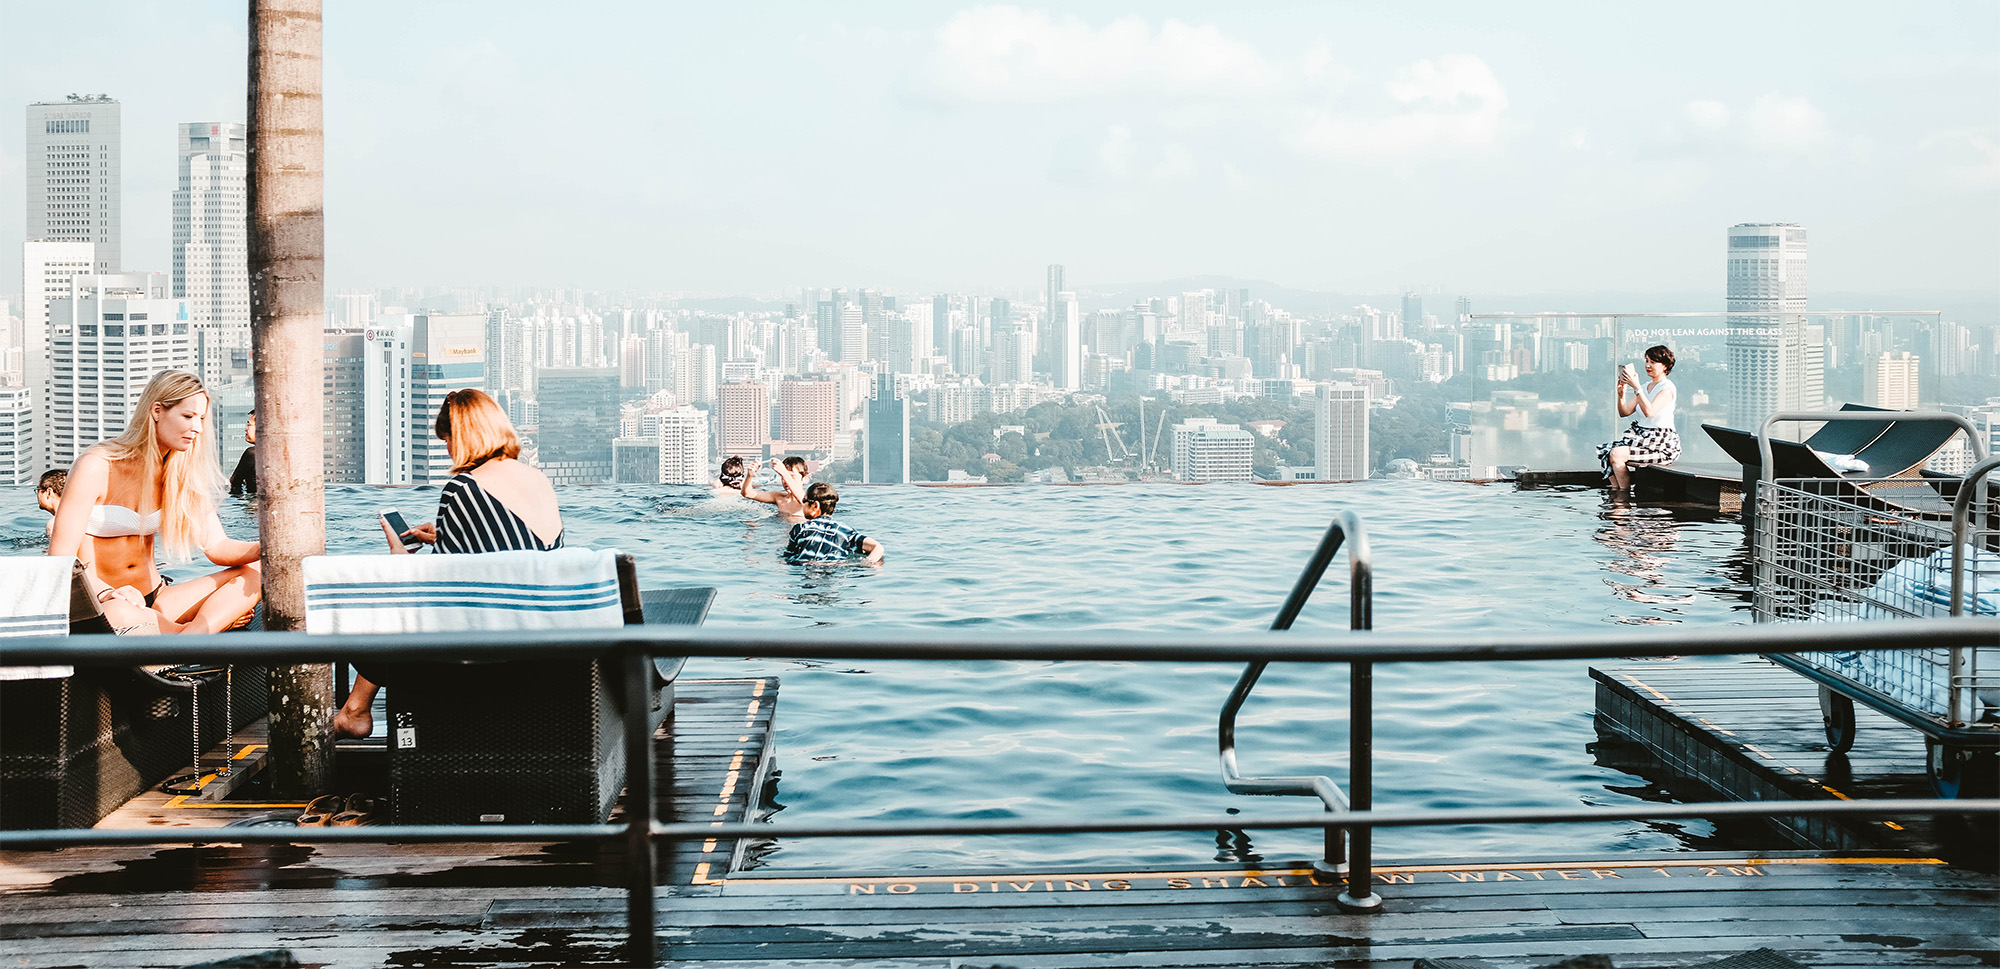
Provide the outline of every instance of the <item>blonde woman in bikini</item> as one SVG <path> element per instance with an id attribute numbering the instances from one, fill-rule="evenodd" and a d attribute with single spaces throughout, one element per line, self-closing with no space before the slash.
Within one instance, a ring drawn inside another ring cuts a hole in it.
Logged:
<path id="1" fill-rule="evenodd" d="M 210 398 L 198 378 L 183 371 L 164 371 L 149 381 L 124 434 L 85 450 L 75 463 L 55 520 L 48 554 L 81 560 L 86 590 L 99 602 L 112 629 L 121 633 L 222 631 L 245 620 L 261 597 L 260 544 L 230 539 L 224 532 L 214 506 L 225 485 L 216 451 Z M 197 550 L 224 570 L 186 582 L 168 585 L 155 565 L 156 550 L 176 561 L 188 561 Z"/>

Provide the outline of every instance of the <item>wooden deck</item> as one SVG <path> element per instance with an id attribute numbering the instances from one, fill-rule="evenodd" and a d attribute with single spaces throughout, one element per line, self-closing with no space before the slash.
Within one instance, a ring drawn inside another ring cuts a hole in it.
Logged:
<path id="1" fill-rule="evenodd" d="M 1385 910 L 1372 916 L 1342 914 L 1333 902 L 1340 889 L 1302 863 L 1258 868 L 846 872 L 803 875 L 739 870 L 740 846 L 709 841 L 675 850 L 658 893 L 662 964 L 731 969 L 760 966 L 866 969 L 1332 965 L 1409 967 L 1419 958 L 1471 958 L 1522 969 L 1590 955 L 1617 967 L 1689 966 L 1766 946 L 1810 966 L 2000 965 L 2000 879 L 1910 853 L 1630 854 L 1593 858 L 1442 860 L 1383 859 L 1375 874 Z M 308 967 L 623 966 L 624 905 L 615 852 L 556 845 L 340 845 L 76 848 L 0 854 L 0 967 L 176 967 L 282 948 Z M 770 768 L 775 679 L 682 682 L 671 740 L 658 746 L 677 766 L 671 816 L 729 822 L 755 813 Z M 191 806 L 158 796 L 107 821 L 118 824 L 211 824 L 278 808 Z"/>

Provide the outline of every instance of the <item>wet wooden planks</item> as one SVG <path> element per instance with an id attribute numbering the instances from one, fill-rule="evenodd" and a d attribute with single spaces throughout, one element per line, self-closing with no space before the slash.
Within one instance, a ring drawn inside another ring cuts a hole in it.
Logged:
<path id="1" fill-rule="evenodd" d="M 1815 683 L 1767 660 L 1656 663 L 1593 670 L 1598 730 L 1636 744 L 1644 750 L 1643 762 L 1616 765 L 1640 774 L 1664 770 L 1672 784 L 1693 784 L 1710 796 L 1733 800 L 1819 800 L 1934 796 L 1924 773 L 1923 735 L 1862 705 L 1856 705 L 1856 743 L 1845 755 L 1828 750 Z M 1892 817 L 1872 819 L 1777 819 L 1770 823 L 1798 846 L 1827 849 L 1887 847 L 1960 858 L 1968 840 L 1965 821 L 1919 817 Z"/>
<path id="2" fill-rule="evenodd" d="M 849 879 L 733 877 L 662 889 L 660 923 L 667 964 L 696 966 L 961 967 L 1349 965 L 1405 966 L 1422 957 L 1475 957 L 1505 966 L 1541 965 L 1582 955 L 1609 955 L 1617 966 L 1672 966 L 1769 946 L 1812 965 L 1989 964 L 2000 957 L 1994 878 L 1912 859 L 1842 859 L 1808 854 L 1762 857 L 1688 853 L 1560 863 L 1448 863 L 1386 867 L 1377 874 L 1386 909 L 1376 916 L 1343 915 L 1331 902 L 1337 890 L 1302 868 L 1103 872 L 914 873 Z M 114 899 L 24 898 L 0 931 L 0 960 L 11 965 L 173 966 L 216 954 L 286 947 L 309 965 L 349 966 L 618 964 L 624 899 L 610 889 L 492 891 L 322 888 L 289 892 L 227 892 L 200 899 L 157 893 Z M 169 906 L 177 911 L 146 920 L 128 912 Z"/>

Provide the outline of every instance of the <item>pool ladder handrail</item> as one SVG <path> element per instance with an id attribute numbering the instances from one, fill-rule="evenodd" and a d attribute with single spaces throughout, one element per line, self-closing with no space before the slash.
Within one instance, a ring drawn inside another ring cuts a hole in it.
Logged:
<path id="1" fill-rule="evenodd" d="M 1232 793 L 1254 795 L 1297 795 L 1318 797 L 1329 813 L 1369 810 L 1372 800 L 1372 663 L 1351 663 L 1350 732 L 1350 768 L 1353 797 L 1325 775 L 1246 777 L 1239 770 L 1235 747 L 1236 717 L 1269 663 L 1261 661 L 1248 663 L 1220 712 L 1218 722 L 1218 746 L 1225 788 Z M 1350 630 L 1361 631 L 1372 629 L 1372 559 L 1366 534 L 1357 515 L 1343 511 L 1334 517 L 1269 629 L 1277 631 L 1289 630 L 1344 543 L 1348 549 L 1350 580 Z M 1347 876 L 1348 888 L 1336 899 L 1341 908 L 1359 912 L 1380 910 L 1381 900 L 1371 889 L 1371 832 L 1328 828 L 1323 858 L 1314 867 Z"/>

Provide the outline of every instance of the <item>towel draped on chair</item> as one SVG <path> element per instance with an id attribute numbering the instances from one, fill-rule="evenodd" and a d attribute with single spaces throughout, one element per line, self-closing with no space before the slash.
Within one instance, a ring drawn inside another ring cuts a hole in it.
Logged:
<path id="1" fill-rule="evenodd" d="M 548 551 L 518 551 L 449 555 L 314 556 L 303 559 L 308 634 L 364 633 L 415 633 L 613 628 L 623 624 L 615 551 L 577 548 Z"/>
<path id="2" fill-rule="evenodd" d="M 12 557 L 0 561 L 0 571 L 8 575 L 8 580 L 0 585 L 0 637 L 15 637 L 68 634 L 70 620 L 72 577 L 76 562 L 72 559 L 41 555 Z M 0 666 L 0 680 L 41 679 L 68 677 L 74 672 L 71 666 Z"/>

